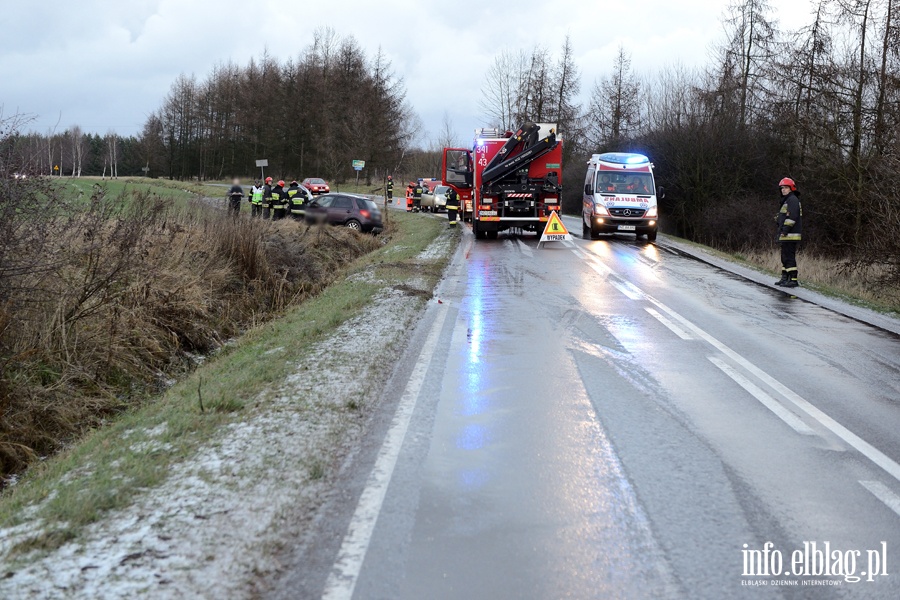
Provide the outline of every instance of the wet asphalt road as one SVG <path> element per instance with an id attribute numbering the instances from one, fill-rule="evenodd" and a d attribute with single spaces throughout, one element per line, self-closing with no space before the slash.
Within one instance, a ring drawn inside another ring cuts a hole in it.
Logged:
<path id="1" fill-rule="evenodd" d="M 314 526 L 316 538 L 278 589 L 281 597 L 374 598 L 899 598 L 900 594 L 900 348 L 898 337 L 673 252 L 665 243 L 651 244 L 626 236 L 537 247 L 533 235 L 475 242 L 467 234 L 438 294 L 443 303 L 431 305 L 390 392 L 394 401 L 344 475 L 344 490 Z M 783 571 L 792 571 L 792 553 L 811 541 L 842 552 L 838 566 L 857 575 L 869 569 L 867 550 L 886 549 L 887 574 L 853 583 L 840 576 L 744 576 L 744 548 L 757 551 L 768 541 L 781 553 Z M 785 586 L 776 584 L 831 581 L 841 585 Z M 577 234 L 577 221 L 566 223 Z"/>

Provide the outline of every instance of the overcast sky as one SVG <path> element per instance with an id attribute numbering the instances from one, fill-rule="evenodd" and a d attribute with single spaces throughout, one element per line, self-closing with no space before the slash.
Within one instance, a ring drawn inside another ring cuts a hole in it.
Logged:
<path id="1" fill-rule="evenodd" d="M 423 120 L 427 136 L 436 137 L 445 110 L 462 138 L 468 138 L 473 128 L 484 125 L 478 99 L 482 78 L 494 55 L 504 47 L 527 50 L 540 43 L 555 50 L 570 33 L 585 95 L 596 78 L 607 72 L 620 42 L 631 53 L 637 73 L 650 73 L 659 65 L 681 63 L 689 67 L 706 63 L 710 46 L 723 35 L 719 20 L 729 0 L 534 0 L 463 2 L 423 0 L 381 0 L 377 2 L 322 0 L 258 0 L 254 2 L 231 0 L 0 0 L 4 26 L 0 41 L 0 104 L 5 115 L 17 112 L 36 116 L 32 128 L 42 132 L 59 122 L 60 131 L 76 123 L 86 130 L 102 133 L 112 128 L 122 135 L 138 134 L 148 114 L 159 106 L 175 77 L 182 72 L 205 76 L 215 63 L 231 60 L 241 64 L 267 50 L 277 58 L 296 56 L 308 45 L 317 26 L 331 26 L 341 35 L 352 34 L 370 54 L 382 47 L 405 82 L 409 99 Z M 771 0 L 780 22 L 794 28 L 809 22 L 809 0 Z"/>

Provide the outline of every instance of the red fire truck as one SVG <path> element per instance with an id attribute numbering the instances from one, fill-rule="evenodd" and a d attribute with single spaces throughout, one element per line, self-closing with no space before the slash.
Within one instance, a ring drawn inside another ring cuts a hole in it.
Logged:
<path id="1" fill-rule="evenodd" d="M 459 193 L 464 219 L 471 219 L 476 239 L 496 238 L 500 231 L 515 228 L 540 233 L 553 210 L 558 212 L 562 187 L 562 140 L 556 136 L 556 124 L 540 124 L 528 122 L 514 132 L 502 134 L 496 129 L 477 129 L 473 149 L 445 148 L 443 152 L 442 182 Z"/>

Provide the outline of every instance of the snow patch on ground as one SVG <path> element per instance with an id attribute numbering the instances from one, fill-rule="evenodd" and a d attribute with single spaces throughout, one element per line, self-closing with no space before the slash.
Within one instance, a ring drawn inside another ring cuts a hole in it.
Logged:
<path id="1" fill-rule="evenodd" d="M 343 324 L 327 339 L 312 349 L 283 383 L 260 398 L 259 407 L 248 413 L 245 421 L 232 424 L 199 453 L 174 467 L 168 479 L 158 488 L 139 496 L 132 506 L 86 528 L 80 537 L 46 556 L 24 561 L 26 566 L 0 580 L 0 597 L 115 599 L 151 596 L 155 598 L 251 598 L 263 591 L 259 586 L 280 569 L 273 559 L 286 544 L 294 544 L 313 515 L 319 499 L 341 459 L 340 445 L 360 431 L 366 406 L 377 399 L 402 342 L 418 313 L 422 298 L 388 288 L 359 316 Z M 5 556 L 14 543 L 41 526 L 37 521 L 0 531 L 0 556 Z M 424 251 L 420 258 L 436 258 L 449 251 L 448 235 L 440 236 L 441 251 Z M 135 451 L 151 451 L 162 443 L 156 440 L 135 444 Z M 153 439 L 166 433 L 165 423 L 147 432 Z"/>

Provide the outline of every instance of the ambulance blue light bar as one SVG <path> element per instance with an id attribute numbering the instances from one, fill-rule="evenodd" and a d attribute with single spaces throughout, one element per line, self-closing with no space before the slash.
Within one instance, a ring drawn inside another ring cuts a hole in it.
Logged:
<path id="1" fill-rule="evenodd" d="M 627 153 L 606 153 L 598 155 L 599 160 L 607 163 L 627 165 L 650 163 L 649 158 L 641 154 Z"/>

